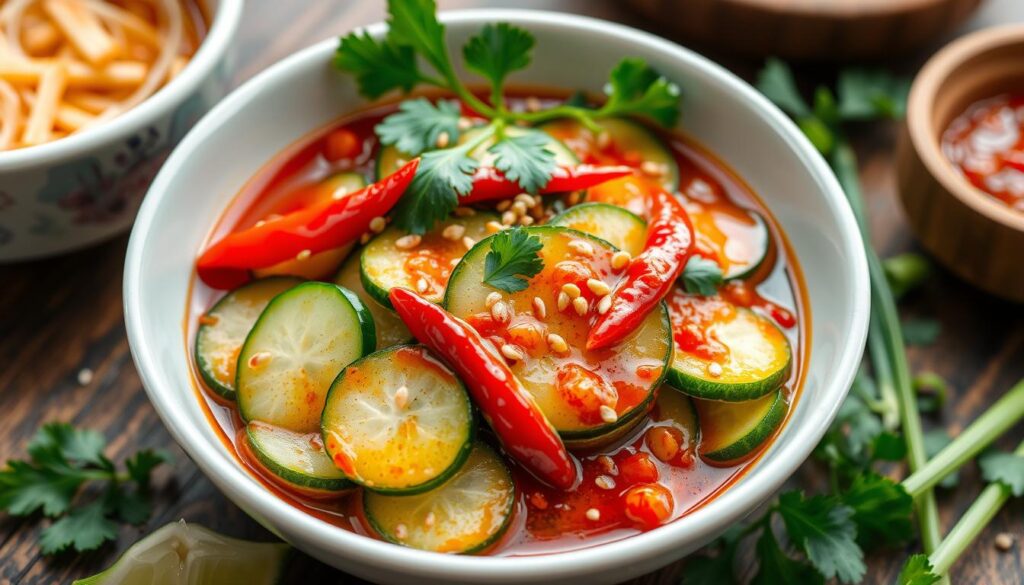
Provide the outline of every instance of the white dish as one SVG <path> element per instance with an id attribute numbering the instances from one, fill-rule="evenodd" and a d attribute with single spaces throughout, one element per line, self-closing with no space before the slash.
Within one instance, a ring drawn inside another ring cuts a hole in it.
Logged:
<path id="1" fill-rule="evenodd" d="M 749 85 L 697 54 L 649 34 L 594 19 L 547 12 L 508 10 L 484 10 L 444 13 L 450 41 L 457 47 L 486 22 L 507 21 L 530 30 L 538 38 L 533 66 L 512 81 L 575 89 L 600 90 L 612 65 L 624 56 L 640 56 L 680 85 L 684 94 L 682 127 L 736 170 L 764 200 L 786 233 L 805 274 L 811 318 L 810 361 L 803 393 L 788 423 L 760 461 L 735 485 L 706 505 L 684 517 L 652 531 L 609 544 L 563 553 L 528 557 L 449 556 L 406 549 L 337 528 L 300 511 L 272 494 L 242 468 L 221 442 L 194 393 L 182 322 L 194 261 L 210 230 L 237 191 L 261 166 L 293 142 L 362 104 L 351 79 L 329 67 L 337 43 L 331 39 L 301 52 L 263 72 L 227 98 L 197 125 L 165 164 L 143 204 L 131 238 L 125 273 L 125 312 L 130 345 L 148 395 L 172 434 L 213 482 L 251 516 L 305 552 L 355 575 L 385 583 L 580 583 L 616 583 L 661 567 L 704 545 L 772 495 L 810 453 L 827 428 L 849 388 L 861 358 L 869 314 L 868 277 L 861 239 L 845 197 L 828 167 L 795 126 Z M 367 28 L 373 36 L 384 33 L 383 24 Z"/>

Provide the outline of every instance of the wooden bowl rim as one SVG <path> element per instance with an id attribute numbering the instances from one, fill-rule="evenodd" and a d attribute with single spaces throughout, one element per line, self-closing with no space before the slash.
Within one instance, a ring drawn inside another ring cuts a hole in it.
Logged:
<path id="1" fill-rule="evenodd" d="M 839 18 L 860 18 L 899 14 L 921 10 L 938 5 L 955 3 L 962 0 L 861 0 L 855 3 L 830 0 L 813 4 L 805 0 L 787 5 L 780 6 L 776 0 L 726 0 L 738 5 L 744 5 L 749 7 L 794 15 Z"/>
<path id="2" fill-rule="evenodd" d="M 943 188 L 970 208 L 990 219 L 1018 231 L 1024 232 L 1024 213 L 1013 209 L 985 192 L 975 187 L 956 171 L 941 151 L 939 134 L 932 128 L 932 117 L 936 97 L 944 88 L 954 71 L 967 61 L 991 51 L 1010 45 L 1024 44 L 1024 24 L 1012 24 L 985 29 L 965 36 L 944 47 L 927 62 L 914 80 L 908 99 L 906 122 L 911 143 L 929 173 L 940 183 Z M 1021 71 L 1024 78 L 1024 62 L 1021 62 Z"/>

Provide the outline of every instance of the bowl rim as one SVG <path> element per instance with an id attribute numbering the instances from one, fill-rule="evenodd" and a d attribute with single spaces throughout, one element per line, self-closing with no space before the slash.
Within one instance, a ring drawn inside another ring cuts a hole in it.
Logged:
<path id="1" fill-rule="evenodd" d="M 906 127 L 912 146 L 928 172 L 944 189 L 963 204 L 990 220 L 1020 232 L 1024 232 L 1024 214 L 1011 208 L 968 182 L 963 176 L 956 172 L 941 150 L 941 132 L 933 127 L 933 117 L 936 98 L 943 90 L 951 76 L 965 63 L 987 53 L 1007 46 L 1016 45 L 1024 46 L 1024 24 L 1010 24 L 976 31 L 952 42 L 930 58 L 922 68 L 913 82 L 907 101 Z"/>
<path id="2" fill-rule="evenodd" d="M 122 139 L 135 132 L 142 126 L 165 115 L 195 91 L 198 86 L 210 76 L 214 67 L 222 60 L 239 25 L 245 0 L 216 0 L 216 6 L 208 33 L 191 59 L 181 73 L 136 106 L 110 120 L 76 134 L 35 146 L 0 152 L 0 173 L 21 170 L 27 167 L 53 165 L 65 160 L 89 154 L 109 143 Z"/>
<path id="3" fill-rule="evenodd" d="M 339 528 L 297 509 L 253 481 L 234 461 L 209 448 L 198 422 L 177 415 L 176 389 L 155 375 L 160 357 L 147 342 L 140 291 L 147 235 L 157 218 L 159 200 L 168 194 L 173 174 L 190 159 L 190 151 L 216 130 L 218 117 L 246 106 L 252 96 L 276 84 L 293 65 L 311 60 L 327 61 L 336 48 L 336 39 L 326 40 L 283 59 L 242 85 L 207 114 L 179 144 L 153 183 L 139 213 L 129 242 L 124 277 L 124 311 L 130 347 L 146 392 L 168 430 L 202 470 L 233 501 L 274 532 L 290 534 L 319 551 L 343 551 L 343 556 L 359 559 L 359 567 L 392 573 L 416 574 L 424 578 L 514 583 L 576 578 L 645 563 L 653 569 L 658 557 L 701 544 L 769 498 L 810 454 L 838 410 L 858 370 L 866 337 L 869 311 L 868 270 L 861 237 L 851 209 L 836 178 L 818 152 L 789 119 L 757 91 L 727 70 L 694 52 L 652 34 L 596 18 L 546 11 L 514 9 L 478 9 L 443 12 L 440 18 L 446 25 L 481 24 L 504 20 L 528 28 L 533 25 L 560 27 L 573 34 L 609 37 L 657 52 L 702 74 L 745 99 L 802 162 L 820 186 L 825 202 L 839 225 L 837 236 L 841 248 L 851 256 L 848 269 L 852 283 L 851 329 L 844 334 L 845 345 L 837 350 L 835 370 L 823 382 L 823 396 L 831 402 L 817 405 L 821 413 L 794 430 L 794 441 L 772 453 L 774 464 L 759 470 L 756 481 L 745 481 L 731 487 L 698 510 L 661 527 L 617 541 L 563 553 L 510 557 L 444 555 L 401 547 Z M 357 29 L 378 37 L 386 31 L 384 22 Z"/>

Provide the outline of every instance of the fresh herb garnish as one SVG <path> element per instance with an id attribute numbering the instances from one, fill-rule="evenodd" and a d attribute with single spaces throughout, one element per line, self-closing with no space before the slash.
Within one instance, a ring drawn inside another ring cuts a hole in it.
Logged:
<path id="1" fill-rule="evenodd" d="M 994 483 L 998 482 L 1008 487 L 1015 497 L 1024 496 L 1024 456 L 1015 453 L 991 452 L 982 456 L 979 460 L 982 476 L 986 481 Z"/>
<path id="2" fill-rule="evenodd" d="M 721 268 L 715 261 L 699 256 L 694 255 L 689 258 L 681 276 L 685 289 L 688 293 L 706 296 L 714 295 L 723 282 L 723 274 Z"/>
<path id="3" fill-rule="evenodd" d="M 543 261 L 539 254 L 544 245 L 537 236 L 529 235 L 520 225 L 497 233 L 491 239 L 491 248 L 485 258 L 483 284 L 511 293 L 526 289 L 528 285 L 528 278 L 537 275 L 543 268 Z"/>
<path id="4" fill-rule="evenodd" d="M 509 75 L 529 66 L 535 41 L 530 32 L 506 23 L 488 24 L 465 44 L 461 51 L 466 68 L 484 78 L 490 86 L 489 102 L 477 97 L 457 76 L 446 42 L 444 25 L 437 20 L 434 0 L 388 0 L 388 36 L 379 41 L 356 31 L 342 38 L 334 63 L 338 69 L 354 74 L 360 92 L 371 100 L 393 90 L 408 92 L 420 84 L 449 91 L 484 120 L 484 130 L 472 146 L 458 144 L 460 124 L 456 105 L 431 105 L 423 98 L 402 104 L 400 111 L 386 118 L 376 129 L 382 145 L 392 145 L 408 156 L 423 155 L 416 177 L 396 211 L 395 224 L 413 233 L 425 233 L 458 205 L 458 199 L 471 191 L 471 176 L 479 164 L 466 162 L 485 140 L 494 140 L 487 150 L 493 157 L 493 165 L 526 192 L 535 193 L 547 185 L 556 167 L 553 154 L 546 147 L 548 140 L 540 133 L 512 133 L 505 130 L 524 123 L 530 125 L 557 118 L 573 118 L 593 131 L 601 130 L 596 121 L 604 117 L 631 116 L 667 126 L 674 125 L 679 115 L 680 89 L 639 59 L 624 59 L 611 71 L 606 102 L 595 110 L 572 102 L 530 112 L 512 112 L 505 106 L 504 85 Z M 430 155 L 443 149 L 455 150 L 452 155 Z M 431 73 L 420 69 L 419 59 L 431 68 Z"/>
<path id="5" fill-rule="evenodd" d="M 899 574 L 897 580 L 898 585 L 931 585 L 940 581 L 940 577 L 933 573 L 933 568 L 927 556 L 923 554 L 915 554 L 910 557 Z"/>
<path id="6" fill-rule="evenodd" d="M 119 472 L 113 462 L 104 455 L 106 440 L 100 433 L 89 430 L 80 430 L 63 423 L 49 423 L 41 427 L 28 446 L 29 461 L 11 460 L 0 472 L 0 507 L 12 515 L 26 516 L 39 512 L 56 520 L 39 535 L 43 554 L 52 554 L 72 546 L 77 552 L 94 549 L 117 536 L 117 521 L 133 524 L 143 523 L 151 515 L 148 494 L 151 471 L 169 458 L 165 454 L 145 449 L 125 461 L 125 471 Z M 86 504 L 77 502 L 79 493 L 87 483 L 102 486 L 95 498 Z"/>

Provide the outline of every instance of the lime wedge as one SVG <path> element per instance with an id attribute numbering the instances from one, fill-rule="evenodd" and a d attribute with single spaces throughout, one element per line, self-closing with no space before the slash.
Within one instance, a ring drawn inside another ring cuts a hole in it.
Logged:
<path id="1" fill-rule="evenodd" d="M 164 526 L 130 547 L 114 565 L 97 575 L 74 581 L 74 585 L 256 585 L 277 583 L 282 572 L 291 547 L 282 543 L 258 543 L 226 537 L 199 525 L 188 525 L 182 520 Z"/>

